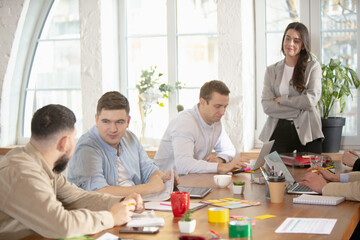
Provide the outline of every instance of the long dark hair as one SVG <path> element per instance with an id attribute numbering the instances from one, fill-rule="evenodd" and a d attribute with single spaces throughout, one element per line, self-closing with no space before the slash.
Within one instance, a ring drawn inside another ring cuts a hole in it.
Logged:
<path id="1" fill-rule="evenodd" d="M 307 27 L 303 24 L 299 22 L 293 22 L 288 25 L 284 33 L 282 41 L 281 50 L 285 56 L 285 52 L 283 46 L 284 41 L 285 37 L 286 34 L 289 29 L 293 29 L 300 33 L 302 40 L 303 45 L 301 50 L 300 51 L 299 57 L 295 66 L 292 78 L 293 83 L 294 87 L 297 91 L 301 93 L 306 87 L 305 86 L 305 72 L 308 62 L 309 59 L 312 59 L 311 54 L 309 33 Z"/>

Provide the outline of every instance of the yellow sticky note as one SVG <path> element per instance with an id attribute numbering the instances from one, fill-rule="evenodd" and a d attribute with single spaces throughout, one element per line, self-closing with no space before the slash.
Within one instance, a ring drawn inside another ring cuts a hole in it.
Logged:
<path id="1" fill-rule="evenodd" d="M 261 220 L 269 218 L 276 217 L 275 215 L 263 215 L 255 217 L 257 219 L 263 219 Z"/>

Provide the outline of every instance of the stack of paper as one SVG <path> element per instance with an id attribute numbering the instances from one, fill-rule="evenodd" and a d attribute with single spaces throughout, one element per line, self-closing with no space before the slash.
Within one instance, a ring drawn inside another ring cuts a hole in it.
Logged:
<path id="1" fill-rule="evenodd" d="M 164 226 L 164 218 L 161 218 L 157 217 L 153 210 L 150 212 L 144 212 L 140 214 L 136 213 L 133 214 L 132 219 L 132 220 L 128 222 L 126 226 L 129 227 L 149 227 Z"/>

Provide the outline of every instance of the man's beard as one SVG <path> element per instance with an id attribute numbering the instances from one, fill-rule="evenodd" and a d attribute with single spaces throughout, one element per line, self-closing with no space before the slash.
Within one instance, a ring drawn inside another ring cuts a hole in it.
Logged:
<path id="1" fill-rule="evenodd" d="M 68 162 L 70 158 L 65 155 L 67 155 L 66 153 L 60 157 L 55 163 L 54 165 L 53 172 L 58 174 L 62 172 L 66 169 Z"/>

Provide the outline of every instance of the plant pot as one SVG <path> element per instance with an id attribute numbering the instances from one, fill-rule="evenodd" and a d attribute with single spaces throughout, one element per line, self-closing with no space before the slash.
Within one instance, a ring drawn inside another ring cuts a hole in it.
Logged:
<path id="1" fill-rule="evenodd" d="M 233 193 L 236 194 L 243 194 L 245 186 L 246 185 L 233 185 Z"/>
<path id="2" fill-rule="evenodd" d="M 324 139 L 322 147 L 323 147 L 322 152 L 329 153 L 339 152 L 343 126 L 345 125 L 345 118 L 341 117 L 330 117 L 327 119 L 322 119 L 322 129 L 325 139 Z"/>
<path id="3" fill-rule="evenodd" d="M 194 219 L 190 221 L 179 221 L 178 224 L 179 228 L 181 233 L 190 233 L 194 232 L 196 225 L 196 220 Z"/>

